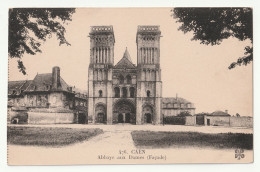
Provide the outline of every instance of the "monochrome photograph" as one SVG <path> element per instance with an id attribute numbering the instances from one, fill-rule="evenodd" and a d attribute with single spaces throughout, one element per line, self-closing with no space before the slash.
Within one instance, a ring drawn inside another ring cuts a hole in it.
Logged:
<path id="1" fill-rule="evenodd" d="M 169 164 L 192 163 L 254 163 L 253 126 L 254 122 L 253 107 L 253 7 L 199 7 L 107 8 L 38 8 L 8 8 L 8 70 L 7 133 L 8 165 L 77 165 L 100 164 Z"/>

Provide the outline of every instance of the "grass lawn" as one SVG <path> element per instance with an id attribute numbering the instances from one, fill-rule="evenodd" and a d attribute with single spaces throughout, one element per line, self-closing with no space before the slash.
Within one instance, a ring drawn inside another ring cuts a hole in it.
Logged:
<path id="1" fill-rule="evenodd" d="M 89 139 L 102 133 L 103 133 L 103 130 L 99 129 L 87 129 L 67 128 L 45 127 L 20 127 L 8 126 L 7 134 L 7 138 L 8 144 L 23 145 L 45 146 L 52 147 L 56 147 L 68 145 L 84 141 Z"/>
<path id="2" fill-rule="evenodd" d="M 134 131 L 131 133 L 135 146 L 141 148 L 158 148 L 177 147 L 181 148 L 182 147 L 208 147 L 221 149 L 222 148 L 234 148 L 249 149 L 253 149 L 253 134 L 233 133 L 224 133 L 212 134 L 208 133 L 190 132 L 162 132 L 142 131 Z"/>

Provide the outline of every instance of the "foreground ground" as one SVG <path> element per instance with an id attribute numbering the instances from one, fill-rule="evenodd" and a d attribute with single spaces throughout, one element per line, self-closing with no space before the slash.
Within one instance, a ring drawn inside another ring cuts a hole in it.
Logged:
<path id="1" fill-rule="evenodd" d="M 30 146 L 22 146 L 10 144 L 8 148 L 9 165 L 26 165 L 35 164 L 33 165 L 46 164 L 52 165 L 61 164 L 113 164 L 117 163 L 124 164 L 147 163 L 226 163 L 230 163 L 253 162 L 253 150 L 244 150 L 244 157 L 239 160 L 235 157 L 235 149 L 231 148 L 215 149 L 207 147 L 198 148 L 190 147 L 182 148 L 170 147 L 166 148 L 142 149 L 145 153 L 141 155 L 137 153 L 139 149 L 135 147 L 131 134 L 131 132 L 139 131 L 140 132 L 152 132 L 190 132 L 213 133 L 245 133 L 252 134 L 253 130 L 249 128 L 229 128 L 209 126 L 196 127 L 192 126 L 176 126 L 170 125 L 164 126 L 142 125 L 144 126 L 134 125 L 120 125 L 37 125 L 23 126 L 26 127 L 47 127 L 64 128 L 87 129 L 92 129 L 99 128 L 103 130 L 103 133 L 89 139 L 89 140 L 78 143 L 72 145 L 59 148 L 50 148 Z M 165 157 L 165 159 L 148 159 L 146 158 L 151 157 Z M 17 127 L 17 125 L 13 125 L 12 126 Z"/>
<path id="2" fill-rule="evenodd" d="M 236 149 L 234 148 L 247 149 L 253 149 L 253 134 L 237 133 L 215 133 L 211 134 L 211 133 L 188 132 L 178 132 L 144 131 L 133 131 L 131 134 L 134 141 L 136 147 L 143 148 L 166 148 L 170 147 L 181 148 L 189 147 L 212 148 L 222 149 L 225 148 L 231 148 Z"/>
<path id="3" fill-rule="evenodd" d="M 87 140 L 102 133 L 104 132 L 100 129 L 94 129 L 78 128 L 74 129 L 70 128 L 38 127 L 30 127 L 8 126 L 8 130 L 7 138 L 8 144 L 23 145 L 47 146 L 64 146 Z"/>

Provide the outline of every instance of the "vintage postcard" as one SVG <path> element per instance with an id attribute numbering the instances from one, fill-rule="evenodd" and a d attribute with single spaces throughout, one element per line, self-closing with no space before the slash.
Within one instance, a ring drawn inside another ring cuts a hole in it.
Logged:
<path id="1" fill-rule="evenodd" d="M 249 7 L 231 8 L 163 8 L 9 8 L 8 49 L 9 66 L 7 127 L 8 165 L 63 165 L 96 164 L 165 164 L 188 163 L 253 163 L 253 157 L 253 33 L 253 9 Z"/>

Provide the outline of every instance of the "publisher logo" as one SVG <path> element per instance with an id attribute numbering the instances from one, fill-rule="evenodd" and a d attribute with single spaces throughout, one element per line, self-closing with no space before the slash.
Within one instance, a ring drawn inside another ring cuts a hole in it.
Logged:
<path id="1" fill-rule="evenodd" d="M 235 152 L 235 158 L 239 160 L 245 157 L 244 150 L 242 149 L 236 149 Z"/>

